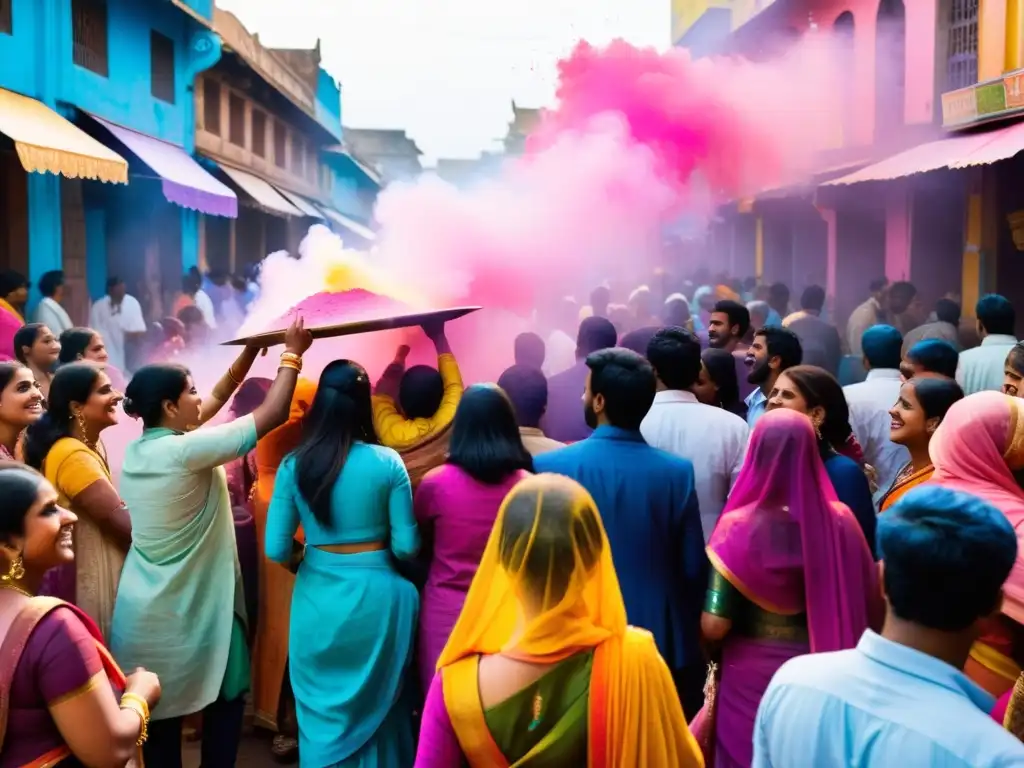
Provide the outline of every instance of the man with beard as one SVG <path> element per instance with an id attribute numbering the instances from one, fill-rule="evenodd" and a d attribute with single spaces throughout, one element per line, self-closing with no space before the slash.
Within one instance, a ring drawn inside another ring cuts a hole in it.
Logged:
<path id="1" fill-rule="evenodd" d="M 768 326 L 758 330 L 746 355 L 746 364 L 749 368 L 747 380 L 756 387 L 745 400 L 748 409 L 747 422 L 751 430 L 766 409 L 768 398 L 780 374 L 787 369 L 800 365 L 802 361 L 802 350 L 799 339 L 792 331 L 780 327 Z"/>
<path id="2" fill-rule="evenodd" d="M 675 680 L 686 716 L 692 719 L 701 707 L 705 668 L 699 644 L 702 603 L 709 575 L 692 462 L 648 445 L 639 429 L 655 398 L 657 383 L 653 367 L 643 356 L 623 348 L 611 348 L 588 354 L 583 410 L 594 433 L 584 441 L 534 457 L 536 473 L 552 472 L 568 476 L 584 486 L 596 502 L 607 532 L 630 623 L 650 631 Z"/>
<path id="3" fill-rule="evenodd" d="M 746 357 L 747 347 L 743 341 L 749 331 L 751 318 L 749 310 L 741 303 L 730 300 L 720 300 L 715 305 L 708 322 L 708 338 L 710 347 L 724 350 L 733 354 L 740 388 L 740 397 L 746 399 L 755 388 L 747 379 Z"/>

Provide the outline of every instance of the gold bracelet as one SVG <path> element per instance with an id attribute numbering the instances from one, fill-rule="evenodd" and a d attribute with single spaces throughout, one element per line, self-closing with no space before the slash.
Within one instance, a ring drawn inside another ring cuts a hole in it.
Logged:
<path id="1" fill-rule="evenodd" d="M 302 368 L 301 364 L 297 364 L 293 362 L 289 361 L 282 360 L 279 365 L 279 369 L 289 369 L 294 370 L 298 373 L 301 373 Z"/>
<path id="2" fill-rule="evenodd" d="M 233 363 L 229 368 L 226 375 L 230 379 L 236 389 L 243 382 L 235 376 L 233 370 Z"/>
<path id="3" fill-rule="evenodd" d="M 148 739 L 148 726 L 149 718 L 143 707 L 140 703 L 133 698 L 128 700 L 122 699 L 119 709 L 132 711 L 139 716 L 141 725 L 139 737 L 136 742 L 136 746 L 142 747 Z"/>
<path id="4" fill-rule="evenodd" d="M 144 715 L 147 720 L 150 718 L 150 711 L 148 703 L 144 698 L 137 694 L 130 692 L 125 692 L 121 698 L 122 705 L 126 701 L 133 701 L 139 704 L 142 708 Z"/>
<path id="5" fill-rule="evenodd" d="M 290 361 L 295 363 L 301 365 L 302 361 L 302 356 L 295 353 L 287 352 L 283 352 L 280 357 L 282 361 Z"/>

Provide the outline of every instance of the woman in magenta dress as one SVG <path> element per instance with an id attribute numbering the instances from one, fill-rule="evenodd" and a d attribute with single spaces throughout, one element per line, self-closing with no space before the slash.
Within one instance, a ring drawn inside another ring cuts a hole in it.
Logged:
<path id="1" fill-rule="evenodd" d="M 478 384 L 465 390 L 454 419 L 447 462 L 425 476 L 415 494 L 415 512 L 429 564 L 426 585 L 422 597 L 419 629 L 418 662 L 422 692 L 426 693 L 433 678 L 437 661 L 459 616 L 502 502 L 513 486 L 533 470 L 532 458 L 523 445 L 512 406 L 504 392 L 494 385 Z"/>
<path id="2" fill-rule="evenodd" d="M 783 408 L 767 411 L 754 428 L 745 462 L 707 548 L 712 570 L 701 623 L 702 634 L 722 669 L 716 693 L 690 726 L 705 750 L 707 766 L 734 768 L 751 765 L 754 721 L 759 703 L 771 678 L 784 662 L 798 655 L 853 648 L 868 625 L 880 626 L 882 603 L 875 564 L 851 510 L 838 501 L 818 452 L 818 441 L 809 417 Z"/>

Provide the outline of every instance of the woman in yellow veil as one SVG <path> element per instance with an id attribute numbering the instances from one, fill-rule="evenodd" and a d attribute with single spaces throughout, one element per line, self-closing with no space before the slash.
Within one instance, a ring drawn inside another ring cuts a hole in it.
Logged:
<path id="1" fill-rule="evenodd" d="M 571 765 L 599 768 L 704 766 L 698 746 L 688 729 L 673 682 L 649 632 L 627 626 L 623 600 L 613 565 L 609 544 L 594 501 L 582 487 L 566 477 L 546 474 L 526 478 L 512 489 L 502 505 L 461 614 L 442 655 L 424 707 L 416 768 L 448 768 L 468 763 L 471 768 L 501 768 L 526 765 L 536 768 Z"/>

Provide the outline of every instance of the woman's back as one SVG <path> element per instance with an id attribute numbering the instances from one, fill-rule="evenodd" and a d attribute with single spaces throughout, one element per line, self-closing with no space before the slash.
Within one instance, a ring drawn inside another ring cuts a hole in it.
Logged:
<path id="1" fill-rule="evenodd" d="M 408 511 L 411 489 L 408 475 L 397 452 L 387 447 L 356 442 L 352 446 L 331 493 L 331 522 L 327 526 L 319 520 L 299 490 L 297 482 L 296 454 L 289 455 L 281 464 L 275 481 L 273 507 L 290 513 L 269 516 L 267 526 L 267 551 L 273 560 L 272 546 L 290 549 L 295 527 L 301 522 L 307 546 L 366 543 L 390 540 L 396 555 L 406 555 L 408 526 L 398 514 L 403 510 Z"/>
<path id="2" fill-rule="evenodd" d="M 427 474 L 416 493 L 415 506 L 417 520 L 428 531 L 432 530 L 432 553 L 427 588 L 443 588 L 466 592 L 469 588 L 501 505 L 509 491 L 529 473 L 520 471 L 514 472 L 500 483 L 491 485 L 480 482 L 459 467 L 447 464 Z"/>

